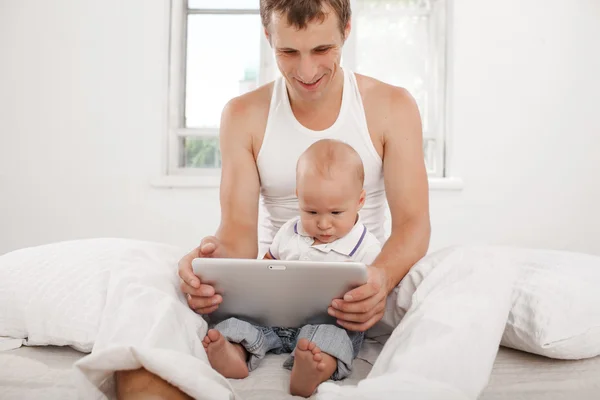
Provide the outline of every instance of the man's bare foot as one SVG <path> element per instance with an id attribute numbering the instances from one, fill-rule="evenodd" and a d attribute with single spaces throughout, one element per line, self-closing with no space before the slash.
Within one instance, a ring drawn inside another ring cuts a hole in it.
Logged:
<path id="1" fill-rule="evenodd" d="M 337 359 L 331 355 L 321 352 L 314 342 L 309 342 L 307 339 L 303 338 L 298 341 L 295 351 L 294 362 L 291 374 L 290 389 L 290 393 L 295 396 L 309 397 L 312 395 L 319 384 L 329 379 L 337 367 Z"/>
<path id="2" fill-rule="evenodd" d="M 203 345 L 207 352 L 208 358 L 211 365 L 214 369 L 226 378 L 240 379 L 248 377 L 249 373 L 246 361 L 247 357 L 247 351 L 239 344 L 231 343 L 224 338 L 217 330 L 212 329 L 207 332 L 207 336 L 203 339 Z"/>

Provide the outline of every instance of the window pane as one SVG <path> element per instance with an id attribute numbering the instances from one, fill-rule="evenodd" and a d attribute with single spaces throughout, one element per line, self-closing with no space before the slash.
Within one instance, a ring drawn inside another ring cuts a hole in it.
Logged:
<path id="1" fill-rule="evenodd" d="M 260 62 L 260 44 L 263 34 L 259 15 L 188 15 L 188 23 L 186 85 L 186 127 L 203 128 L 218 128 L 222 109 L 230 99 L 258 87 Z"/>
<path id="2" fill-rule="evenodd" d="M 219 147 L 219 141 L 218 137 L 212 138 L 190 137 L 184 137 L 180 139 L 180 149 L 182 149 L 180 156 L 180 167 L 197 168 L 221 168 L 221 159 Z"/>
<path id="3" fill-rule="evenodd" d="M 425 162 L 426 169 L 428 174 L 433 175 L 437 173 L 436 154 L 436 143 L 435 139 L 423 139 L 423 147 Z"/>
<path id="4" fill-rule="evenodd" d="M 188 0 L 188 7 L 191 9 L 259 9 L 259 0 Z"/>
<path id="5" fill-rule="evenodd" d="M 388 1 L 374 0 L 357 0 L 357 7 L 354 24 L 356 37 L 356 71 L 376 78 L 391 84 L 404 87 L 415 97 L 421 111 L 425 132 L 428 128 L 428 113 L 431 99 L 427 99 L 431 92 L 428 86 L 432 79 L 431 74 L 436 72 L 432 62 L 433 56 L 431 47 L 430 26 L 431 2 L 422 0 L 392 0 Z"/>

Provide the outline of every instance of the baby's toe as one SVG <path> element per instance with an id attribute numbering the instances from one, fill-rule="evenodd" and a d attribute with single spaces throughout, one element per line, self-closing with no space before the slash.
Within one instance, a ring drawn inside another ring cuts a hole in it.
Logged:
<path id="1" fill-rule="evenodd" d="M 297 346 L 297 348 L 300 350 L 304 351 L 308 350 L 310 345 L 314 345 L 314 343 L 309 343 L 307 339 L 306 338 L 302 338 L 298 341 Z"/>
<path id="2" fill-rule="evenodd" d="M 217 341 L 220 337 L 221 336 L 220 332 L 214 329 L 212 329 L 207 332 L 207 336 L 206 336 L 209 340 L 213 342 Z"/>
<path id="3" fill-rule="evenodd" d="M 315 355 L 321 353 L 321 349 L 314 343 L 311 344 L 314 344 L 314 347 L 310 349 L 312 351 L 313 355 Z"/>

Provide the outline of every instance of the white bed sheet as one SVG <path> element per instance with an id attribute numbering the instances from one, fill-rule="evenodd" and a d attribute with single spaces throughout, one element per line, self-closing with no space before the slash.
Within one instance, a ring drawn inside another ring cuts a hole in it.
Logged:
<path id="1" fill-rule="evenodd" d="M 73 364 L 85 354 L 68 347 L 62 347 L 48 346 L 46 347 L 22 347 L 17 349 L 0 352 L 0 399 L 5 400 L 32 399 L 63 400 L 77 399 L 77 394 L 75 386 Z"/>
<path id="2" fill-rule="evenodd" d="M 501 347 L 496 358 L 488 386 L 480 396 L 480 400 L 595 400 L 600 399 L 600 357 L 574 361 L 557 360 L 535 355 L 520 351 Z"/>
<path id="3" fill-rule="evenodd" d="M 499 351 L 493 369 L 489 384 L 480 397 L 480 400 L 590 400 L 600 398 L 600 357 L 578 361 L 554 360 L 502 347 Z M 72 364 L 84 355 L 68 347 L 25 347 L 0 353 L 0 400 L 22 399 L 66 400 L 77 399 Z M 289 372 L 281 368 L 285 355 L 269 355 L 260 367 L 249 378 L 230 382 L 245 400 L 261 400 L 266 398 L 274 400 L 285 400 L 295 398 L 287 394 Z M 371 364 L 381 349 L 381 344 L 369 341 L 362 350 L 353 373 L 342 385 L 355 384 L 367 375 L 371 368 Z"/>

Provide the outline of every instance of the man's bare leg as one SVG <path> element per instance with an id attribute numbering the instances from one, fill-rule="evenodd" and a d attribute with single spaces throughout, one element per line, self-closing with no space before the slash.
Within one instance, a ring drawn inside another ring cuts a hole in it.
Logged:
<path id="1" fill-rule="evenodd" d="M 135 370 L 117 371 L 115 374 L 117 399 L 122 400 L 136 400 L 140 399 L 149 400 L 192 400 L 192 398 L 164 380 L 143 368 Z"/>

